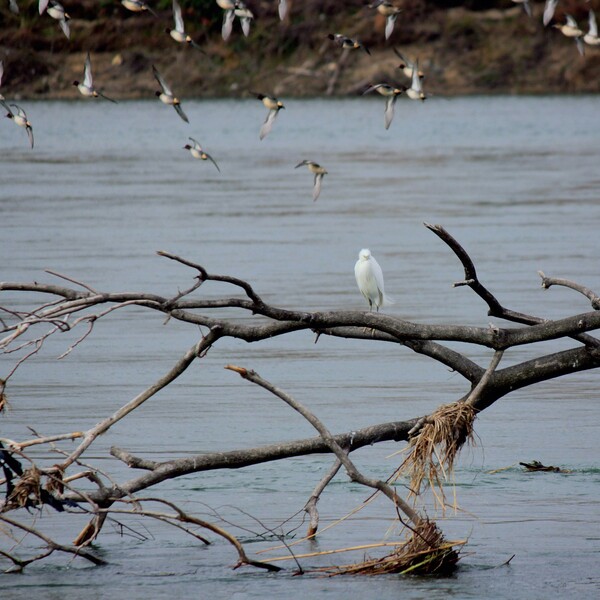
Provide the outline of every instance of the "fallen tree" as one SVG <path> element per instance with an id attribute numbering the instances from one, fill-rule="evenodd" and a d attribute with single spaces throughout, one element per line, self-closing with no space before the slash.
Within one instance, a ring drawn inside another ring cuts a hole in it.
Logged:
<path id="1" fill-rule="evenodd" d="M 248 282 L 228 275 L 211 274 L 201 265 L 164 251 L 157 254 L 195 270 L 195 283 L 171 298 L 150 293 L 97 291 L 87 284 L 53 272 L 69 285 L 11 282 L 0 282 L 0 291 L 47 298 L 32 310 L 24 311 L 5 305 L 0 295 L 0 344 L 9 368 L 0 383 L 0 407 L 6 404 L 11 382 L 24 362 L 35 358 L 48 338 L 70 330 L 82 331 L 78 339 L 65 350 L 64 357 L 92 334 L 96 322 L 131 304 L 207 330 L 163 376 L 89 430 L 44 437 L 37 433 L 32 439 L 19 441 L 0 437 L 0 462 L 3 472 L 0 520 L 9 531 L 24 531 L 44 542 L 43 551 L 23 559 L 13 548 L 0 549 L 0 555 L 12 563 L 11 570 L 18 570 L 57 551 L 76 555 L 100 565 L 104 560 L 93 552 L 93 542 L 101 533 L 105 522 L 126 513 L 168 522 L 207 544 L 210 540 L 197 533 L 199 527 L 230 541 L 238 555 L 238 566 L 245 564 L 274 571 L 281 567 L 248 556 L 242 544 L 221 526 L 183 511 L 169 499 L 141 495 L 165 480 L 216 469 L 232 469 L 318 453 L 332 453 L 336 458 L 331 470 L 316 486 L 305 507 L 310 519 L 307 537 L 318 536 L 317 501 L 329 482 L 342 467 L 352 480 L 390 499 L 392 516 L 408 529 L 408 538 L 385 557 L 338 569 L 338 573 L 412 572 L 446 574 L 456 567 L 459 543 L 448 542 L 435 523 L 419 511 L 415 502 L 426 488 L 434 488 L 436 501 L 445 506 L 444 486 L 463 445 L 471 440 L 477 414 L 516 389 L 600 366 L 600 340 L 589 333 L 600 328 L 600 297 L 584 286 L 568 280 L 551 278 L 540 272 L 543 287 L 565 286 L 588 297 L 593 310 L 554 321 L 506 309 L 478 278 L 475 266 L 465 249 L 441 226 L 425 225 L 452 249 L 462 264 L 465 276 L 453 286 L 468 286 L 486 303 L 490 315 L 519 325 L 515 327 L 417 324 L 381 313 L 350 311 L 312 312 L 284 309 L 265 302 Z M 317 436 L 266 446 L 202 454 L 158 462 L 135 456 L 124 448 L 112 447 L 110 453 L 136 472 L 130 479 L 118 482 L 85 459 L 89 449 L 100 436 L 178 378 L 190 365 L 203 358 L 220 339 L 235 338 L 251 343 L 301 330 L 312 330 L 318 338 L 322 335 L 396 343 L 445 365 L 462 376 L 470 384 L 468 393 L 431 413 L 396 422 L 388 422 L 337 435 L 296 399 L 245 366 L 231 365 L 225 367 L 280 399 L 315 427 Z M 59 511 L 88 514 L 89 520 L 70 545 L 60 544 L 18 517 L 19 510 L 38 511 L 45 505 Z M 384 482 L 360 471 L 351 459 L 352 451 L 389 440 L 408 443 L 406 459 Z M 501 368 L 502 359 L 517 347 L 558 339 L 571 339 L 571 348 L 544 354 Z M 79 441 L 72 451 L 60 451 L 61 461 L 50 467 L 40 467 L 26 454 L 29 447 L 57 443 L 66 440 Z M 448 345 L 452 341 L 494 350 L 489 365 L 480 365 Z M 212 300 L 202 299 L 201 286 L 209 280 L 231 285 L 239 294 Z M 410 480 L 408 497 L 401 496 L 395 483 L 401 474 Z M 244 320 L 218 316 L 232 307 L 248 315 Z M 93 490 L 77 485 L 83 480 L 94 483 Z"/>

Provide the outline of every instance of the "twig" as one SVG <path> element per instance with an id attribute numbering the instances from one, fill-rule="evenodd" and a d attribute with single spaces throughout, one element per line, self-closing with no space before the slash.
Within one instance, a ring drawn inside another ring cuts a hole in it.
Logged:
<path id="1" fill-rule="evenodd" d="M 248 297 L 257 305 L 262 306 L 264 303 L 258 294 L 253 290 L 252 286 L 245 281 L 235 277 L 209 274 L 203 266 L 165 251 L 157 251 L 158 255 L 168 258 L 195 269 L 199 271 L 201 281 L 217 281 L 231 284 L 243 289 Z"/>
<path id="2" fill-rule="evenodd" d="M 317 506 L 321 494 L 325 488 L 335 476 L 338 472 L 343 463 L 337 458 L 336 460 L 331 468 L 320 481 L 314 489 L 304 508 L 304 509 L 309 516 L 309 527 L 305 538 L 314 538 L 317 532 L 319 521 L 319 514 Z"/>
<path id="3" fill-rule="evenodd" d="M 34 438 L 34 439 L 21 442 L 17 442 L 4 438 L 0 438 L 0 442 L 6 443 L 9 447 L 21 450 L 28 447 L 36 445 L 50 443 L 63 440 L 76 439 L 84 436 L 83 432 L 75 432 L 55 435 L 51 436 Z"/>
<path id="4" fill-rule="evenodd" d="M 481 397 L 483 392 L 488 384 L 502 358 L 504 351 L 500 350 L 495 352 L 493 357 L 488 367 L 483 376 L 464 401 L 466 403 L 476 408 L 477 404 Z"/>
<path id="5" fill-rule="evenodd" d="M 511 321 L 529 325 L 544 324 L 545 320 L 541 318 L 510 310 L 504 307 L 488 289 L 479 281 L 474 264 L 469 255 L 453 236 L 446 231 L 441 225 L 435 225 L 424 223 L 424 225 L 434 233 L 450 247 L 459 259 L 463 265 L 466 280 L 459 285 L 467 285 L 488 304 L 488 315 L 505 319 Z M 600 348 L 600 340 L 590 335 L 583 333 L 575 334 L 568 336 L 590 346 Z"/>
<path id="6" fill-rule="evenodd" d="M 600 298 L 594 291 L 587 287 L 567 279 L 547 277 L 543 271 L 538 271 L 538 275 L 542 278 L 541 287 L 545 289 L 549 289 L 553 285 L 563 286 L 574 290 L 586 296 L 590 301 L 592 308 L 596 310 L 600 310 Z"/>
<path id="7" fill-rule="evenodd" d="M 165 520 L 174 520 L 197 525 L 206 529 L 222 537 L 231 543 L 236 549 L 240 558 L 234 569 L 246 564 L 272 571 L 278 571 L 282 568 L 261 561 L 250 559 L 247 555 L 242 545 L 237 538 L 217 525 L 189 515 L 172 503 L 159 498 L 144 498 L 137 501 L 154 502 L 159 502 L 170 506 L 175 512 L 175 514 L 162 513 L 154 511 L 141 510 L 127 511 L 122 511 L 118 509 L 107 509 L 106 513 L 124 513 L 148 516 Z"/>
<path id="8" fill-rule="evenodd" d="M 91 562 L 96 565 L 103 565 L 108 564 L 104 560 L 85 550 L 74 546 L 59 544 L 44 534 L 37 530 L 24 524 L 14 520 L 0 513 L 0 521 L 2 521 L 13 527 L 20 529 L 43 540 L 52 551 L 59 551 L 71 554 L 75 556 L 79 556 Z"/>
<path id="9" fill-rule="evenodd" d="M 90 292 L 94 294 L 98 294 L 98 292 L 90 286 L 84 283 L 65 275 L 49 269 L 46 269 L 45 272 L 75 284 L 84 288 Z"/>

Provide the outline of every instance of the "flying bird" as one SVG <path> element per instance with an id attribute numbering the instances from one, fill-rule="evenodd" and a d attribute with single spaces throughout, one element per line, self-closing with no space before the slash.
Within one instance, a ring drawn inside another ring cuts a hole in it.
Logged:
<path id="1" fill-rule="evenodd" d="M 421 78 L 419 75 L 418 60 L 417 60 L 413 69 L 411 87 L 406 90 L 406 94 L 410 99 L 415 100 L 420 100 L 424 102 L 427 97 L 422 88 L 422 83 Z"/>
<path id="2" fill-rule="evenodd" d="M 320 194 L 322 181 L 325 174 L 329 174 L 328 173 L 325 168 L 314 162 L 310 160 L 304 160 L 295 166 L 296 169 L 302 166 L 306 166 L 310 172 L 314 174 L 314 184 L 312 197 L 314 202 L 317 200 Z"/>
<path id="3" fill-rule="evenodd" d="M 161 91 L 156 91 L 155 94 L 164 104 L 172 105 L 182 120 L 188 123 L 189 121 L 186 115 L 180 105 L 180 100 L 176 97 L 175 97 L 170 88 L 165 81 L 154 65 L 152 65 L 153 74 L 161 87 Z"/>
<path id="4" fill-rule="evenodd" d="M 592 46 L 596 46 L 600 45 L 600 39 L 598 36 L 598 29 L 596 19 L 594 12 L 590 9 L 588 18 L 589 26 L 589 31 L 584 35 L 583 40 L 587 44 Z"/>
<path id="5" fill-rule="evenodd" d="M 9 111 L 6 117 L 11 118 L 16 125 L 23 127 L 25 127 L 29 140 L 32 150 L 34 146 L 34 139 L 33 134 L 32 125 L 27 116 L 24 110 L 19 106 L 15 104 L 11 104 L 10 107 L 14 107 L 15 111 L 8 109 Z"/>
<path id="6" fill-rule="evenodd" d="M 402 9 L 396 7 L 390 2 L 383 0 L 377 0 L 367 6 L 370 8 L 374 8 L 382 15 L 386 17 L 385 34 L 385 40 L 389 39 L 393 32 L 396 20 Z"/>
<path id="7" fill-rule="evenodd" d="M 5 109 L 9 114 L 11 112 L 9 107 L 5 100 L 5 98 L 0 92 L 0 103 Z M 2 79 L 4 72 L 4 68 L 3 61 L 0 60 L 0 86 L 1 88 Z"/>
<path id="8" fill-rule="evenodd" d="M 393 47 L 393 50 L 396 55 L 402 61 L 398 66 L 403 72 L 407 77 L 412 78 L 413 74 L 413 71 L 415 67 L 415 63 L 407 58 L 397 49 Z M 421 79 L 425 78 L 424 77 L 424 73 L 420 70 L 418 70 L 418 74 Z"/>
<path id="9" fill-rule="evenodd" d="M 239 18 L 244 36 L 248 38 L 250 31 L 250 27 L 251 23 L 254 18 L 253 14 L 241 0 L 236 1 L 236 7 L 233 14 Z"/>
<path id="10" fill-rule="evenodd" d="M 268 96 L 260 93 L 252 92 L 259 100 L 261 100 L 264 106 L 269 109 L 266 119 L 261 127 L 259 136 L 262 141 L 270 132 L 273 126 L 275 120 L 280 110 L 285 108 L 283 103 L 275 97 Z"/>
<path id="11" fill-rule="evenodd" d="M 214 165 L 220 173 L 220 169 L 215 160 L 209 154 L 204 151 L 198 141 L 191 137 L 189 137 L 189 140 L 192 141 L 192 144 L 186 144 L 183 148 L 189 151 L 192 156 L 193 157 L 200 160 L 210 160 Z"/>
<path id="12" fill-rule="evenodd" d="M 384 288 L 384 281 L 381 267 L 372 255 L 369 249 L 362 249 L 354 268 L 356 281 L 359 289 L 361 293 L 368 302 L 371 311 L 375 305 L 377 312 L 383 306 L 393 304 L 393 301 L 385 295 Z"/>
<path id="13" fill-rule="evenodd" d="M 284 21 L 287 15 L 288 10 L 287 1 L 288 0 L 279 0 L 278 9 L 279 16 L 281 21 Z"/>
<path id="14" fill-rule="evenodd" d="M 584 47 L 583 40 L 584 32 L 580 29 L 572 15 L 566 14 L 566 23 L 562 24 L 558 23 L 553 25 L 553 27 L 560 30 L 563 35 L 570 38 L 574 38 L 579 53 L 582 57 L 584 54 Z"/>
<path id="15" fill-rule="evenodd" d="M 39 4 L 38 7 L 40 16 L 45 10 L 48 15 L 59 22 L 59 26 L 68 40 L 70 37 L 70 27 L 68 21 L 70 20 L 70 16 L 65 11 L 64 7 L 58 2 L 54 0 L 39 0 Z"/>
<path id="16" fill-rule="evenodd" d="M 542 18 L 543 24 L 546 27 L 550 23 L 553 18 L 558 2 L 558 0 L 546 0 Z"/>
<path id="17" fill-rule="evenodd" d="M 203 52 L 199 45 L 185 31 L 181 8 L 177 0 L 173 0 L 172 4 L 174 21 L 174 29 L 165 28 L 165 32 L 169 34 L 176 42 L 187 44 Z"/>
<path id="18" fill-rule="evenodd" d="M 237 8 L 238 4 L 237 0 L 216 0 L 218 6 L 224 10 L 222 28 L 221 32 L 223 40 L 227 41 L 231 34 L 233 26 L 233 22 L 235 18 L 235 9 Z"/>
<path id="19" fill-rule="evenodd" d="M 345 36 L 341 34 L 336 33 L 334 34 L 328 34 L 328 38 L 333 41 L 342 48 L 355 49 L 362 48 L 367 54 L 371 54 L 369 50 L 365 45 L 360 42 L 349 37 Z"/>
<path id="20" fill-rule="evenodd" d="M 140 12 L 147 11 L 156 17 L 158 16 L 154 10 L 147 4 L 142 0 L 121 0 L 121 4 L 128 10 L 134 12 Z"/>
<path id="21" fill-rule="evenodd" d="M 113 103 L 117 103 L 115 99 L 110 98 L 94 87 L 92 74 L 90 53 L 88 51 L 86 58 L 84 68 L 84 78 L 83 82 L 73 81 L 73 85 L 76 86 L 81 94 L 86 97 L 101 97 Z"/>
<path id="22" fill-rule="evenodd" d="M 384 121 L 385 129 L 389 129 L 394 115 L 394 107 L 398 96 L 402 94 L 405 90 L 403 87 L 397 88 L 386 83 L 380 83 L 369 86 L 363 93 L 363 95 L 375 91 L 386 98 L 384 114 Z"/>
<path id="23" fill-rule="evenodd" d="M 532 17 L 532 11 L 531 6 L 529 0 L 512 0 L 513 3 L 522 5 L 524 12 L 530 17 Z"/>

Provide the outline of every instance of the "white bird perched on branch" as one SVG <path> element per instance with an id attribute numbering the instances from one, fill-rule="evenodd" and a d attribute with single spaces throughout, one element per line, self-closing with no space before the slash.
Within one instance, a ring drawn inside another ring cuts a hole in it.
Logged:
<path id="1" fill-rule="evenodd" d="M 369 249 L 362 249 L 359 254 L 359 258 L 355 265 L 355 276 L 358 288 L 369 304 L 370 310 L 375 306 L 377 311 L 383 306 L 393 304 L 393 301 L 385 295 L 383 275 L 381 267 L 372 255 Z"/>

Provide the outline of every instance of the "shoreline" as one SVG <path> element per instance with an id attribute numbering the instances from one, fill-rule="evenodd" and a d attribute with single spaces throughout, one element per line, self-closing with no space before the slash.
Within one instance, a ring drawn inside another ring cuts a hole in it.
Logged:
<path id="1" fill-rule="evenodd" d="M 586 56 L 580 58 L 573 42 L 552 27 L 544 28 L 541 22 L 542 3 L 533 4 L 534 18 L 527 17 L 519 6 L 478 11 L 462 8 L 434 9 L 398 24 L 389 44 L 383 40 L 384 23 L 370 12 L 354 10 L 323 23 L 322 14 L 303 19 L 304 6 L 293 13 L 289 23 L 280 23 L 274 12 L 257 16 L 248 38 L 243 37 L 237 22 L 228 43 L 221 39 L 219 21 L 202 19 L 192 8 L 184 11 L 186 22 L 205 53 L 175 43 L 163 30 L 173 22 L 170 9 L 161 11 L 158 18 L 125 12 L 117 2 L 100 12 L 94 20 L 71 19 L 71 40 L 65 39 L 54 20 L 30 14 L 37 2 L 22 7 L 28 16 L 7 16 L 7 7 L 1 10 L 5 22 L 0 38 L 0 57 L 6 67 L 1 92 L 10 99 L 76 99 L 78 95 L 71 82 L 82 78 L 86 52 L 91 51 L 95 84 L 116 100 L 139 99 L 152 95 L 157 87 L 150 68 L 155 63 L 180 96 L 188 98 L 244 97 L 250 89 L 259 88 L 267 93 L 289 97 L 357 96 L 372 82 L 387 81 L 396 85 L 411 84 L 398 69 L 399 58 L 393 52 L 394 46 L 413 60 L 416 56 L 425 75 L 424 90 L 438 96 L 493 95 L 540 95 L 600 92 L 600 47 L 586 47 Z M 362 40 L 370 48 L 371 56 L 359 50 L 345 53 L 326 38 L 329 30 L 344 31 Z M 90 0 L 83 0 L 81 8 L 90 11 Z M 600 0 L 591 0 L 589 8 L 598 8 Z M 583 28 L 581 13 L 588 10 L 585 4 L 577 15 Z"/>

